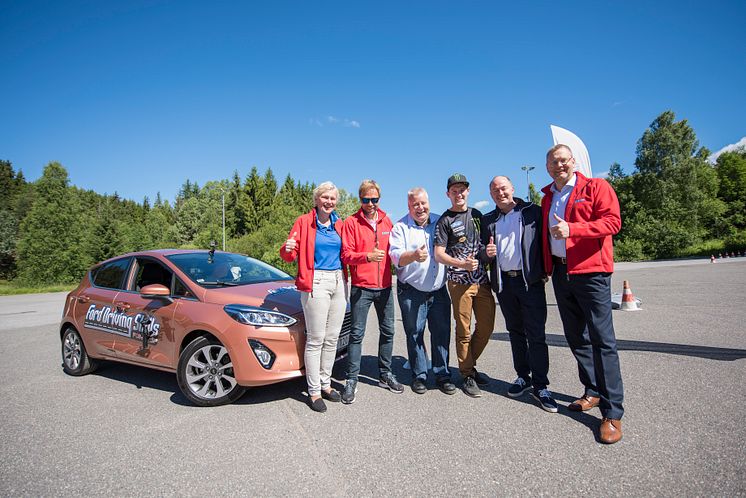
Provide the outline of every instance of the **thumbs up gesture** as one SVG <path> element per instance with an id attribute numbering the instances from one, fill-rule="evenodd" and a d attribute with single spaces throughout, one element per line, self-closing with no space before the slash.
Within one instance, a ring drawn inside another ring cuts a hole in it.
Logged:
<path id="1" fill-rule="evenodd" d="M 557 223 L 556 225 L 550 227 L 550 233 L 552 238 L 557 239 L 566 239 L 569 237 L 570 231 L 568 223 L 564 220 L 555 214 L 552 215 Z"/>
<path id="2" fill-rule="evenodd" d="M 494 237 L 490 235 L 489 242 L 486 246 L 486 253 L 489 258 L 493 258 L 495 257 L 497 253 L 497 249 L 495 244 L 494 243 Z"/>
<path id="3" fill-rule="evenodd" d="M 463 262 L 461 268 L 471 272 L 475 271 L 478 267 L 478 261 L 475 259 L 473 254 L 470 254 Z"/>
<path id="4" fill-rule="evenodd" d="M 297 232 L 293 232 L 292 236 L 286 241 L 285 246 L 285 251 L 289 253 L 293 251 L 297 246 L 297 242 L 295 239 L 297 236 Z"/>
<path id="5" fill-rule="evenodd" d="M 428 253 L 426 245 L 423 244 L 423 245 L 416 250 L 414 255 L 417 262 L 422 262 L 426 261 L 428 257 Z"/>

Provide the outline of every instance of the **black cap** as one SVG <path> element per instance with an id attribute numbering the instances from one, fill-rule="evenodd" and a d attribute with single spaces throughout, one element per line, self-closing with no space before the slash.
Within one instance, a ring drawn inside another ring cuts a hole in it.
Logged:
<path id="1" fill-rule="evenodd" d="M 458 183 L 464 184 L 467 188 L 470 185 L 466 177 L 459 173 L 455 173 L 448 178 L 447 185 L 447 189 L 450 189 L 451 186 L 455 184 L 460 184 Z"/>

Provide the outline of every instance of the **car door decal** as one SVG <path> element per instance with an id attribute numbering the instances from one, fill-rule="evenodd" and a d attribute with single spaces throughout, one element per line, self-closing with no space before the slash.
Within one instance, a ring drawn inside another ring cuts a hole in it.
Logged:
<path id="1" fill-rule="evenodd" d="M 152 344 L 157 343 L 159 333 L 161 326 L 160 322 L 157 317 L 140 312 L 135 314 L 129 315 L 125 312 L 120 312 L 116 308 L 104 305 L 99 309 L 95 304 L 91 304 L 85 316 L 85 326 L 89 328 L 98 330 L 136 339 L 143 339 L 143 330 L 148 337 L 148 342 Z"/>

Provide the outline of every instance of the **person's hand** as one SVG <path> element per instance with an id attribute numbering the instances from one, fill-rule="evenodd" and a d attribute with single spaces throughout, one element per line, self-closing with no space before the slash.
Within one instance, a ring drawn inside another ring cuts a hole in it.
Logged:
<path id="1" fill-rule="evenodd" d="M 550 233 L 552 238 L 557 239 L 566 239 L 569 237 L 570 231 L 568 223 L 556 214 L 552 214 L 558 223 L 550 228 Z"/>
<path id="2" fill-rule="evenodd" d="M 497 253 L 497 249 L 495 244 L 494 243 L 494 237 L 490 236 L 489 242 L 486 246 L 486 253 L 489 258 L 493 258 L 495 257 Z"/>
<path id="3" fill-rule="evenodd" d="M 415 251 L 414 252 L 415 259 L 416 261 L 421 263 L 427 260 L 428 256 L 427 246 L 423 244 L 422 246 Z"/>
<path id="4" fill-rule="evenodd" d="M 297 246 L 297 242 L 295 239 L 296 235 L 297 237 L 297 232 L 293 232 L 293 235 L 286 241 L 285 246 L 285 251 L 289 253 L 293 251 Z"/>
<path id="5" fill-rule="evenodd" d="M 380 249 L 376 248 L 374 248 L 372 252 L 371 252 L 366 255 L 366 259 L 370 262 L 378 262 L 383 261 L 385 257 L 385 252 Z"/>
<path id="6" fill-rule="evenodd" d="M 478 262 L 474 257 L 474 256 L 470 254 L 467 258 L 467 259 L 462 262 L 461 267 L 461 268 L 470 272 L 471 272 L 475 271 L 478 267 Z"/>

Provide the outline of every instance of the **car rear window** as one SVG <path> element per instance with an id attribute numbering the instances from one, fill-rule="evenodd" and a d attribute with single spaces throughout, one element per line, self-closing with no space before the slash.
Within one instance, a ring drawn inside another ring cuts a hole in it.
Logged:
<path id="1" fill-rule="evenodd" d="M 185 253 L 168 256 L 167 258 L 191 279 L 199 285 L 209 287 L 217 285 L 240 285 L 281 280 L 294 280 L 288 274 L 276 268 L 261 261 L 240 254 L 216 252 L 212 257 L 207 251 L 198 253 Z"/>
<path id="2" fill-rule="evenodd" d="M 98 287 L 117 289 L 123 289 L 123 284 L 130 262 L 130 258 L 126 258 L 110 262 L 93 269 L 91 272 L 91 279 L 94 285 Z"/>

